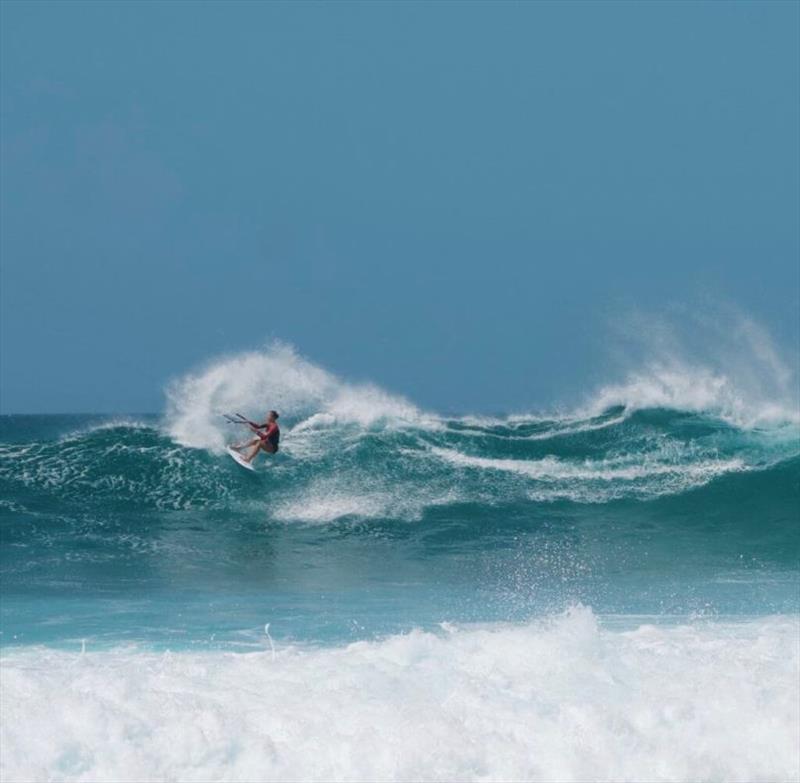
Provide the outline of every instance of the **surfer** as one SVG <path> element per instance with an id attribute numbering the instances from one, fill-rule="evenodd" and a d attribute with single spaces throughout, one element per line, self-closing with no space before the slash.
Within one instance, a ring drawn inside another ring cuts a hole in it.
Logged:
<path id="1" fill-rule="evenodd" d="M 254 458 L 260 450 L 270 454 L 276 453 L 279 447 L 280 431 L 277 421 L 279 414 L 274 410 L 269 410 L 265 424 L 258 424 L 249 420 L 244 420 L 257 437 L 243 444 L 234 444 L 230 447 L 240 452 L 246 448 L 252 448 L 251 452 L 243 458 L 247 463 L 251 463 Z"/>

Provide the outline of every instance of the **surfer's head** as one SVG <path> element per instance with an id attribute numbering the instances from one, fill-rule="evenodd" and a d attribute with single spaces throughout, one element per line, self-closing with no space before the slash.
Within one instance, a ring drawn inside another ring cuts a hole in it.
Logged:
<path id="1" fill-rule="evenodd" d="M 270 410 L 268 413 L 268 419 L 271 421 L 276 421 L 279 417 L 279 416 L 278 412 L 274 410 Z"/>

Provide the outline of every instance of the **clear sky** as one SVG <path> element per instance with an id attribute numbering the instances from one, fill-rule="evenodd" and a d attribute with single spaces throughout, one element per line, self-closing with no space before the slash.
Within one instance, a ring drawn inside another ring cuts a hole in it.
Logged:
<path id="1" fill-rule="evenodd" d="M 2 172 L 0 342 L 2 411 L 160 411 L 165 381 L 216 355 L 258 346 L 273 336 L 294 344 L 301 353 L 348 379 L 372 381 L 441 410 L 509 410 L 545 404 L 602 372 L 604 324 L 631 305 L 646 310 L 707 295 L 732 302 L 767 326 L 790 351 L 798 340 L 800 6 L 797 2 L 331 3 L 5 2 L 1 3 Z"/>

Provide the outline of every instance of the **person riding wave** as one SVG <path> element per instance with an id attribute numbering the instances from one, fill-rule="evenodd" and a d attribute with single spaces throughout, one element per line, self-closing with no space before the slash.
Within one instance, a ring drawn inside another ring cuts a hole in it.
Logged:
<path id="1" fill-rule="evenodd" d="M 239 444 L 232 444 L 231 448 L 240 452 L 246 448 L 253 448 L 243 459 L 250 464 L 260 450 L 271 455 L 279 451 L 280 429 L 277 423 L 279 415 L 275 410 L 270 410 L 267 415 L 266 420 L 262 425 L 249 420 L 245 421 L 257 437 L 245 443 Z"/>

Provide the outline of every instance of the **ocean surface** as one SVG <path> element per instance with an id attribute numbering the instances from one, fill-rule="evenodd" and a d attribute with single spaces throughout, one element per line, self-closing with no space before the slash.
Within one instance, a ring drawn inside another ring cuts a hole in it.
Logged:
<path id="1" fill-rule="evenodd" d="M 625 780 L 796 781 L 800 775 L 800 420 L 795 402 L 749 398 L 725 376 L 698 368 L 652 367 L 591 395 L 584 406 L 545 415 L 443 417 L 371 385 L 349 385 L 283 347 L 224 359 L 171 384 L 164 413 L 158 415 L 0 416 L 0 776 L 4 780 Z M 247 473 L 225 454 L 224 445 L 245 435 L 220 414 L 238 410 L 255 419 L 274 406 L 281 412 L 282 450 Z"/>

